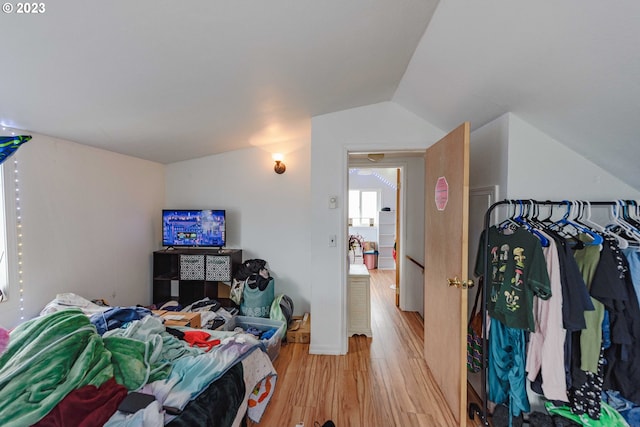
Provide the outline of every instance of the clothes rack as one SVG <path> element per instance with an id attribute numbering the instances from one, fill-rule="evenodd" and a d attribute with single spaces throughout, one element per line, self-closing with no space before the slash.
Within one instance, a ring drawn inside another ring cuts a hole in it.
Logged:
<path id="1" fill-rule="evenodd" d="M 480 394 L 481 406 L 473 402 L 468 405 L 468 416 L 472 421 L 477 414 L 484 426 L 490 426 L 488 419 L 489 415 L 488 407 L 487 388 L 488 345 L 488 340 L 486 324 L 487 302 L 488 292 L 491 288 L 490 281 L 486 281 L 489 271 L 489 257 L 485 256 L 483 262 L 483 274 L 486 286 L 482 289 L 481 307 L 482 317 L 482 351 L 483 363 L 481 371 L 481 390 Z M 487 210 L 484 216 L 484 239 L 483 243 L 488 254 L 490 249 L 489 244 L 489 235 L 488 231 L 491 226 L 491 219 L 493 214 L 496 209 L 502 206 L 530 207 L 549 206 L 566 207 L 568 212 L 570 207 L 575 203 L 582 203 L 592 206 L 605 206 L 614 207 L 631 206 L 638 207 L 637 202 L 632 200 L 602 201 L 585 201 L 573 200 L 551 201 L 552 200 L 541 201 L 530 199 L 522 199 L 510 200 L 507 199 L 493 203 Z"/>

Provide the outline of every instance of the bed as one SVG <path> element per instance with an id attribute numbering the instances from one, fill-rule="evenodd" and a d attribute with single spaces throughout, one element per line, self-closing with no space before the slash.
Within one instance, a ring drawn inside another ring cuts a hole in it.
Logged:
<path id="1" fill-rule="evenodd" d="M 130 426 L 245 426 L 247 418 L 258 423 L 274 391 L 277 375 L 262 343 L 250 334 L 181 328 L 166 328 L 161 319 L 136 306 L 128 309 L 140 315 L 118 327 L 102 331 L 80 307 L 64 307 L 49 311 L 21 324 L 11 331 L 8 346 L 0 358 L 0 423 L 4 426 L 87 426 L 104 425 L 109 427 Z M 135 413 L 127 413 L 117 410 L 125 397 L 134 392 L 154 395 L 154 401 Z M 180 334 L 199 337 L 195 346 L 180 338 Z"/>

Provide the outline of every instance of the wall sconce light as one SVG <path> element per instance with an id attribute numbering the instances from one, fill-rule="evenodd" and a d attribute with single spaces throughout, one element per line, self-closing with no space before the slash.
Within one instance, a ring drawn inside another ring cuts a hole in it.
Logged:
<path id="1" fill-rule="evenodd" d="M 275 161 L 274 171 L 278 174 L 282 174 L 284 173 L 286 169 L 286 165 L 282 162 L 283 158 L 282 154 L 277 153 L 272 156 L 274 161 Z"/>

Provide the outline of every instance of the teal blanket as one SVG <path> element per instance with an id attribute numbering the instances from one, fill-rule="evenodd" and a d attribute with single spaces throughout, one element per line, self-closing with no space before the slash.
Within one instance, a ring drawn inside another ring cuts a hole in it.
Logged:
<path id="1" fill-rule="evenodd" d="M 107 349 L 111 352 L 116 381 L 120 384 L 126 386 L 128 390 L 136 390 L 150 382 L 167 378 L 171 370 L 172 362 L 185 355 L 195 355 L 203 353 L 203 349 L 187 347 L 184 342 L 179 340 L 167 332 L 165 327 L 160 320 L 152 316 L 147 316 L 140 320 L 134 321 L 122 328 L 110 330 L 103 335 L 103 341 Z"/>
<path id="2" fill-rule="evenodd" d="M 171 370 L 171 366 L 169 362 L 163 361 L 154 356 L 155 352 L 153 340 L 145 342 L 129 338 L 114 336 L 103 339 L 105 346 L 112 354 L 112 360 L 116 382 L 123 385 L 129 390 L 137 390 L 149 382 L 164 379 L 168 376 Z"/>
<path id="3" fill-rule="evenodd" d="M 19 325 L 11 332 L 9 345 L 5 353 L 0 356 L 0 419 L 4 427 L 32 425 L 41 419 L 71 391 L 89 384 L 99 386 L 114 375 L 110 352 L 104 348 L 102 339 L 86 315 L 77 309 L 68 309 L 33 319 Z"/>
<path id="4" fill-rule="evenodd" d="M 155 395 L 167 396 L 165 403 L 180 409 L 236 364 L 262 345 L 258 340 L 247 334 L 211 333 L 222 342 L 207 353 L 196 347 L 192 347 L 168 333 L 160 321 L 150 316 L 132 322 L 125 327 L 99 335 L 87 316 L 75 307 L 37 317 L 18 326 L 11 333 L 8 347 L 0 357 L 0 424 L 4 427 L 21 427 L 36 424 L 72 391 L 87 385 L 100 386 L 112 377 L 130 390 L 136 390 L 147 384 Z"/>

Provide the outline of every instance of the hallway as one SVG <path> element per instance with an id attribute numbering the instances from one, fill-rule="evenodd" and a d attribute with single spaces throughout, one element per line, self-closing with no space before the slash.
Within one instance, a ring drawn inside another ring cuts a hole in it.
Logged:
<path id="1" fill-rule="evenodd" d="M 272 427 L 292 427 L 302 421 L 306 427 L 314 427 L 314 421 L 323 422 L 331 418 L 338 427 L 434 427 L 457 426 L 451 414 L 445 408 L 442 395 L 436 386 L 423 358 L 423 325 L 421 316 L 415 312 L 402 312 L 394 306 L 395 291 L 389 287 L 394 283 L 395 270 L 370 270 L 371 277 L 372 337 L 354 336 L 349 338 L 349 353 L 343 356 L 315 355 L 308 354 L 309 344 L 283 344 L 279 356 L 274 363 L 279 376 L 274 396 L 259 426 Z"/>

